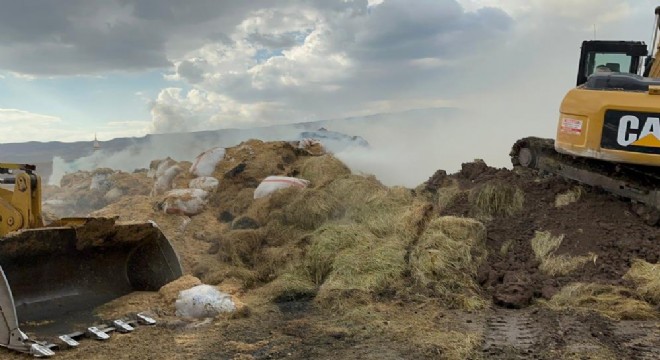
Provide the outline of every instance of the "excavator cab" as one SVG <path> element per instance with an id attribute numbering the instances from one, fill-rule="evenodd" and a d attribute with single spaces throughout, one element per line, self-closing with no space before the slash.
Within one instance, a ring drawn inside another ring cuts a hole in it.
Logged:
<path id="1" fill-rule="evenodd" d="M 577 86 L 583 85 L 591 75 L 600 71 L 612 72 L 616 73 L 639 74 L 642 63 L 642 58 L 648 56 L 648 49 L 646 43 L 639 41 L 609 41 L 594 40 L 590 41 L 584 41 L 582 44 L 577 81 Z"/>

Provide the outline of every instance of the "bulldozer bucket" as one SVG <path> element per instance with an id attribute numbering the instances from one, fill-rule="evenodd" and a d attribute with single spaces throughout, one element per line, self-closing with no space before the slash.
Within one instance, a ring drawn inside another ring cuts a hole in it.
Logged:
<path id="1" fill-rule="evenodd" d="M 114 219 L 102 218 L 82 219 L 64 219 L 54 226 L 15 232 L 0 240 L 0 346 L 40 356 L 49 356 L 49 349 L 42 343 L 30 340 L 20 328 L 24 329 L 32 336 L 49 338 L 74 331 L 73 324 L 83 323 L 88 320 L 96 307 L 117 298 L 135 291 L 156 291 L 162 286 L 182 276 L 182 269 L 177 255 L 168 240 L 154 223 L 117 224 Z"/>

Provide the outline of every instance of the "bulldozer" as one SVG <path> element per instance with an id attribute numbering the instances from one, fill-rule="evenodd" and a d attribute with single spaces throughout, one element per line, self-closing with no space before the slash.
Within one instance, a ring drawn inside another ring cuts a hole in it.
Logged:
<path id="1" fill-rule="evenodd" d="M 513 165 L 535 169 L 599 188 L 642 205 L 645 210 L 641 211 L 653 224 L 658 222 L 660 206 L 660 57 L 659 33 L 660 29 L 660 5 L 655 10 L 655 24 L 650 54 L 644 41 L 621 41 L 589 40 L 582 43 L 577 76 L 577 85 L 566 94 L 560 106 L 560 113 L 555 139 L 529 137 L 518 140 L 513 146 L 510 155 Z"/>
<path id="2" fill-rule="evenodd" d="M 135 291 L 156 291 L 164 285 L 180 277 L 182 273 L 180 261 L 170 242 L 154 223 L 119 223 L 113 218 L 64 218 L 45 225 L 41 205 L 41 179 L 33 165 L 0 163 L 0 208 L 0 346 L 39 357 L 50 357 L 60 348 L 76 347 L 83 338 L 107 340 L 112 332 L 131 332 L 138 324 L 153 325 L 155 319 L 143 313 L 132 314 L 127 318 L 110 320 L 96 318 L 94 308 Z"/>

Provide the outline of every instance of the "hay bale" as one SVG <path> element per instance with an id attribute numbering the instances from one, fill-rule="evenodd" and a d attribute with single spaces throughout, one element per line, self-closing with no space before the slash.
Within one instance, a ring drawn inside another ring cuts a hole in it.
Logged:
<path id="1" fill-rule="evenodd" d="M 386 237 L 393 234 L 397 234 L 405 236 L 410 224 L 405 223 L 408 220 L 404 215 L 410 208 L 413 204 L 414 198 L 410 190 L 402 187 L 394 187 L 384 191 L 376 192 L 362 203 L 356 204 L 351 208 L 347 210 L 347 217 L 358 223 L 365 224 L 369 230 L 379 237 Z"/>
<path id="2" fill-rule="evenodd" d="M 485 241 L 486 233 L 484 225 L 473 219 L 453 217 L 443 217 L 432 220 L 411 252 L 410 263 L 413 276 L 418 285 L 432 290 L 432 295 L 440 297 L 451 308 L 473 309 L 485 307 L 486 303 L 479 295 L 480 289 L 476 281 L 477 270 L 486 257 Z"/>
<path id="3" fill-rule="evenodd" d="M 640 259 L 635 259 L 629 271 L 624 275 L 624 279 L 632 281 L 636 285 L 637 291 L 644 299 L 655 305 L 660 305 L 660 264 L 652 264 Z"/>
<path id="4" fill-rule="evenodd" d="M 403 273 L 406 269 L 406 263 L 405 259 L 406 249 L 405 245 L 395 240 L 388 241 L 375 241 L 361 242 L 338 253 L 332 265 L 332 270 L 320 288 L 318 296 L 319 302 L 327 304 L 338 299 L 355 297 L 356 294 L 369 297 L 374 294 L 381 294 L 394 290 L 400 286 L 403 278 Z"/>
<path id="5" fill-rule="evenodd" d="M 482 186 L 476 188 L 469 194 L 468 199 L 476 215 L 481 217 L 510 216 L 522 210 L 524 202 L 524 193 L 519 187 L 500 181 L 493 181 L 487 183 Z"/>
<path id="6" fill-rule="evenodd" d="M 348 208 L 354 207 L 364 203 L 371 197 L 381 191 L 387 191 L 387 188 L 374 177 L 373 176 L 349 175 L 334 180 L 325 187 L 328 192 L 338 199 Z"/>
<path id="7" fill-rule="evenodd" d="M 551 308 L 558 310 L 568 309 L 586 312 L 591 311 L 596 311 L 608 317 L 618 320 L 645 320 L 657 318 L 657 313 L 651 305 L 637 298 L 631 290 L 623 287 L 590 283 L 574 283 L 564 287 L 548 301 L 545 303 Z"/>
<path id="8" fill-rule="evenodd" d="M 295 194 L 291 201 L 284 209 L 285 223 L 290 225 L 294 225 L 302 229 L 313 230 L 330 220 L 340 218 L 343 212 L 343 208 L 338 200 L 333 196 L 327 192 L 315 189 L 305 189 Z"/>
<path id="9" fill-rule="evenodd" d="M 301 177 L 310 181 L 316 187 L 324 185 L 338 178 L 351 174 L 350 169 L 342 162 L 330 154 L 326 154 L 321 156 L 310 157 L 304 161 L 301 167 Z"/>
<path id="10" fill-rule="evenodd" d="M 253 266 L 265 239 L 263 231 L 259 230 L 234 230 L 222 235 L 219 240 L 219 254 L 222 261 L 226 261 L 237 266 Z"/>
<path id="11" fill-rule="evenodd" d="M 565 276 L 579 269 L 589 262 L 595 262 L 597 258 L 597 254 L 591 253 L 586 255 L 572 256 L 565 254 L 555 255 L 555 253 L 560 246 L 564 238 L 563 234 L 559 236 L 554 236 L 549 232 L 536 231 L 535 237 L 531 241 L 531 246 L 537 259 L 540 263 L 539 270 L 544 273 L 551 276 Z"/>
<path id="12" fill-rule="evenodd" d="M 321 285 L 334 268 L 334 262 L 338 253 L 343 250 L 355 246 L 360 243 L 375 243 L 377 240 L 373 234 L 363 227 L 355 224 L 330 224 L 322 227 L 315 231 L 310 237 L 310 243 L 303 261 L 303 267 L 310 280 L 317 285 Z"/>
<path id="13" fill-rule="evenodd" d="M 294 271 L 290 271 L 283 274 L 270 283 L 264 286 L 261 290 L 265 295 L 266 298 L 271 301 L 278 302 L 296 301 L 310 299 L 316 296 L 318 288 L 306 275 Z"/>

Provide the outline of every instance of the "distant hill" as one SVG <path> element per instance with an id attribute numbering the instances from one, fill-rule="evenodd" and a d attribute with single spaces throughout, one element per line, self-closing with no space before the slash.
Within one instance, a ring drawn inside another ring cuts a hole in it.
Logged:
<path id="1" fill-rule="evenodd" d="M 361 133 L 369 134 L 368 129 L 386 126 L 395 122 L 399 124 L 409 121 L 418 126 L 420 121 L 436 121 L 456 112 L 453 108 L 431 108 L 395 113 L 376 114 L 367 116 L 328 120 L 245 129 L 227 129 L 181 133 L 152 134 L 142 137 L 120 138 L 99 142 L 103 156 L 110 156 L 129 150 L 132 154 L 144 153 L 153 156 L 178 156 L 183 160 L 189 160 L 202 151 L 213 146 L 229 147 L 246 140 L 254 138 L 266 141 L 279 140 L 298 140 L 311 137 L 321 140 L 330 151 L 337 152 L 348 146 L 368 146 L 368 138 L 332 131 L 336 128 L 361 129 Z M 65 142 L 33 142 L 0 144 L 1 162 L 27 163 L 36 164 L 40 173 L 47 178 L 53 171 L 53 157 L 66 162 L 72 162 L 82 158 L 90 157 L 94 154 L 93 141 Z M 145 153 L 144 148 L 159 148 L 158 152 L 150 151 Z"/>

